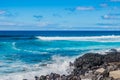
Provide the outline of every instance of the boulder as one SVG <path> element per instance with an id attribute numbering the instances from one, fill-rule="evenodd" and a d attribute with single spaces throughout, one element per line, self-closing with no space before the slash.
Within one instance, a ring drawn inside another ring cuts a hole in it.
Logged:
<path id="1" fill-rule="evenodd" d="M 110 77 L 113 77 L 115 79 L 120 79 L 120 70 L 116 70 L 114 71 L 110 71 Z"/>
<path id="2" fill-rule="evenodd" d="M 95 71 L 98 73 L 102 73 L 106 70 L 104 68 L 100 68 Z"/>
<path id="3" fill-rule="evenodd" d="M 110 49 L 109 52 L 112 53 L 116 53 L 119 52 L 115 49 Z"/>

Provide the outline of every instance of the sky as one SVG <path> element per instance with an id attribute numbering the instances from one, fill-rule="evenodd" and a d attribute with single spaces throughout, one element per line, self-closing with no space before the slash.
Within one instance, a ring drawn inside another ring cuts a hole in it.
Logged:
<path id="1" fill-rule="evenodd" d="M 120 30 L 120 0 L 0 0 L 0 30 Z"/>

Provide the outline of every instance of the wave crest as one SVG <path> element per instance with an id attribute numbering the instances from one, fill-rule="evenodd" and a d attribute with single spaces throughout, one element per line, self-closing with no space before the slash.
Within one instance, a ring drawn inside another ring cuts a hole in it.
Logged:
<path id="1" fill-rule="evenodd" d="M 96 41 L 107 42 L 105 41 L 110 42 L 117 42 L 115 41 L 119 42 L 120 40 L 120 36 L 110 35 L 112 36 L 93 36 L 79 37 L 49 37 L 37 36 L 38 39 L 47 41 L 58 40 L 64 40 L 77 41 Z"/>

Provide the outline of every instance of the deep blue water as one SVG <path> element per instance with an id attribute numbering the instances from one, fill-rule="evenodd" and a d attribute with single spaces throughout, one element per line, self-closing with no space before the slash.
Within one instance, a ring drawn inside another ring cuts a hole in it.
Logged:
<path id="1" fill-rule="evenodd" d="M 14 35 L 21 36 L 19 35 L 24 36 L 95 36 L 108 35 L 120 35 L 120 31 L 0 31 L 0 35 L 8 35 L 6 36 Z"/>
<path id="2" fill-rule="evenodd" d="M 0 80 L 20 80 L 29 76 L 30 79 L 28 80 L 32 80 L 32 77 L 33 79 L 35 75 L 46 74 L 53 72 L 60 73 L 67 73 L 66 70 L 70 61 L 74 61 L 75 58 L 85 53 L 90 52 L 99 52 L 103 53 L 107 50 L 112 49 L 110 48 L 115 48 L 119 50 L 120 46 L 120 32 L 118 31 L 0 31 L 0 75 L 1 79 Z"/>

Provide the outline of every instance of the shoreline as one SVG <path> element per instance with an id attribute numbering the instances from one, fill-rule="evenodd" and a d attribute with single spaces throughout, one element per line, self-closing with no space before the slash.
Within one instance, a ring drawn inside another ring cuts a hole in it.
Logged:
<path id="1" fill-rule="evenodd" d="M 111 49 L 111 50 L 108 51 L 110 52 L 104 52 L 107 54 L 91 53 L 87 53 L 75 59 L 73 63 L 71 62 L 70 61 L 69 68 L 70 66 L 69 71 L 70 69 L 69 74 L 65 75 L 64 74 L 62 75 L 55 73 L 53 73 L 46 75 L 35 76 L 34 79 L 35 80 L 120 80 L 120 76 L 117 75 L 120 75 L 120 51 L 119 51 L 115 49 Z M 22 79 L 25 80 L 29 80 L 27 79 Z"/>

